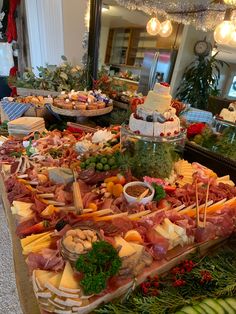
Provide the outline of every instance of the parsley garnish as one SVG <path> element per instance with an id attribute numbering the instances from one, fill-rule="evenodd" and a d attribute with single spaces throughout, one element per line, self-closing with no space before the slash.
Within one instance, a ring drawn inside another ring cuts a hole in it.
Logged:
<path id="1" fill-rule="evenodd" d="M 114 249 L 112 245 L 104 241 L 103 241 L 93 243 L 92 250 L 85 254 L 80 256 L 76 262 L 76 269 L 84 275 L 80 283 L 84 290 L 85 295 L 97 294 L 104 290 L 106 287 L 108 279 L 118 273 L 121 266 L 121 261 L 116 250 Z"/>
<path id="2" fill-rule="evenodd" d="M 152 183 L 152 185 L 155 190 L 154 199 L 155 201 L 159 201 L 164 198 L 165 198 L 166 194 L 162 186 L 160 185 L 155 184 L 157 183 Z"/>

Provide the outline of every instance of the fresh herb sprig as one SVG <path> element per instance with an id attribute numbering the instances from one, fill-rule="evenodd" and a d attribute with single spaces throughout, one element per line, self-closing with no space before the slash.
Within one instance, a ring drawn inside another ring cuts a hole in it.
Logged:
<path id="1" fill-rule="evenodd" d="M 111 277 L 117 274 L 121 266 L 121 260 L 118 255 L 117 251 L 114 249 L 112 245 L 104 241 L 102 241 L 93 243 L 92 250 L 85 254 L 80 256 L 76 262 L 76 268 L 79 272 L 83 273 L 83 278 L 80 283 L 83 288 L 86 295 L 94 294 L 98 294 L 106 288 L 107 284 L 107 280 Z"/>
<path id="2" fill-rule="evenodd" d="M 152 183 L 152 185 L 155 191 L 154 198 L 154 200 L 158 202 L 159 201 L 164 198 L 165 198 L 166 194 L 164 188 L 160 185 L 155 184 L 157 183 Z"/>
<path id="3" fill-rule="evenodd" d="M 233 246 L 230 247 L 224 246 L 217 251 L 214 255 L 205 256 L 204 258 L 194 255 L 191 260 L 185 261 L 173 269 L 166 275 L 159 278 L 156 287 L 152 284 L 152 279 L 149 279 L 127 299 L 110 303 L 96 310 L 97 313 L 104 314 L 122 314 L 126 313 L 141 314 L 159 314 L 174 313 L 186 305 L 194 305 L 207 297 L 214 298 L 221 297 L 229 297 L 236 296 L 236 253 Z"/>

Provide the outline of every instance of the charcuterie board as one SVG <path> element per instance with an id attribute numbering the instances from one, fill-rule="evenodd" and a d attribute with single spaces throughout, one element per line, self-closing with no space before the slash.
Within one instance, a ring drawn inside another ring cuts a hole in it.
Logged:
<path id="1" fill-rule="evenodd" d="M 200 244 L 189 245 L 188 247 L 178 247 L 168 252 L 165 260 L 160 261 L 156 261 L 149 267 L 139 276 L 133 280 L 127 279 L 120 281 L 120 284 L 111 291 L 103 295 L 96 296 L 89 305 L 80 308 L 78 312 L 80 314 L 90 313 L 101 304 L 106 303 L 122 296 L 130 290 L 135 289 L 135 287 L 145 281 L 148 276 L 153 276 L 157 274 L 163 274 L 179 263 L 197 250 L 203 255 L 211 248 L 224 242 L 228 238 L 220 238 Z M 9 226 L 13 243 L 13 250 L 14 264 L 16 276 L 16 283 L 21 306 L 24 314 L 38 314 L 41 313 L 34 295 L 33 288 L 28 271 L 28 269 L 23 256 L 20 242 L 15 233 L 15 223 L 13 215 L 11 214 L 10 205 L 5 190 L 3 177 L 1 174 L 0 179 L 0 188 L 2 200 Z"/>

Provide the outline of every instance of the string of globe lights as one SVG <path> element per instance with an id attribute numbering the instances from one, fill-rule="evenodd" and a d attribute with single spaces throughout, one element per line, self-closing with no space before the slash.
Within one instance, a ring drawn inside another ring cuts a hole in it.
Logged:
<path id="1" fill-rule="evenodd" d="M 236 47 L 236 0 L 170 0 L 116 0 L 117 3 L 131 10 L 139 10 L 144 12 L 147 14 L 152 16 L 148 22 L 146 28 L 148 33 L 153 36 L 169 37 L 173 30 L 171 21 L 188 25 L 193 25 L 197 29 L 205 31 L 210 31 L 214 30 L 214 38 L 217 43 Z M 162 23 L 157 17 L 157 16 L 164 20 Z"/>

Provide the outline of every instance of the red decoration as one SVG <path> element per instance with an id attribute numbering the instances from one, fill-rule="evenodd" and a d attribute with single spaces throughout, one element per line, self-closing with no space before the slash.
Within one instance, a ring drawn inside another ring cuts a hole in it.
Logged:
<path id="1" fill-rule="evenodd" d="M 191 125 L 187 128 L 187 137 L 190 139 L 194 137 L 195 135 L 200 134 L 201 134 L 204 128 L 205 128 L 205 124 L 203 123 L 195 123 Z"/>
<path id="2" fill-rule="evenodd" d="M 163 86 L 167 87 L 171 86 L 169 84 L 165 82 L 163 82 L 159 83 Z"/>
<path id="3" fill-rule="evenodd" d="M 12 77 L 16 77 L 18 69 L 16 66 L 14 66 L 10 69 L 9 76 Z M 11 95 L 9 96 L 13 97 L 17 96 L 17 88 L 14 86 L 10 86 L 10 83 L 9 86 L 10 87 L 12 91 L 11 90 Z"/>
<path id="4" fill-rule="evenodd" d="M 9 8 L 8 19 L 7 30 L 6 35 L 7 33 L 7 39 L 8 43 L 10 43 L 14 40 L 17 40 L 17 31 L 15 19 L 15 13 L 17 6 L 20 2 L 20 0 L 9 0 Z"/>
<path id="5" fill-rule="evenodd" d="M 139 97 L 133 97 L 130 101 L 131 110 L 134 114 L 136 112 L 137 106 L 142 104 L 144 103 L 144 99 Z"/>

